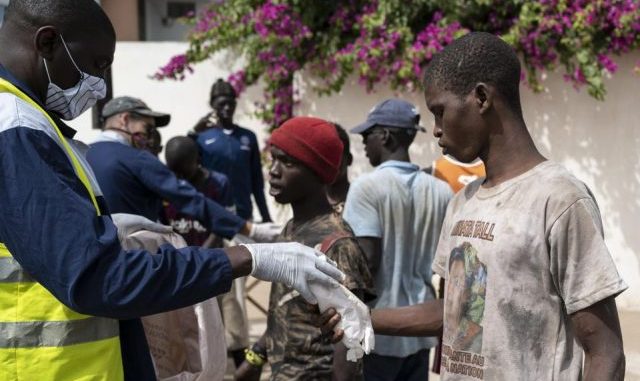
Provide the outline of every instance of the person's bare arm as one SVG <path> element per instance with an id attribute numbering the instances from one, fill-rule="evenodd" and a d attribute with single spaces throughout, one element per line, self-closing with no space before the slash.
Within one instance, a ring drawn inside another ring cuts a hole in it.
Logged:
<path id="1" fill-rule="evenodd" d="M 364 253 L 367 259 L 368 266 L 372 276 L 375 278 L 380 265 L 382 254 L 382 239 L 377 237 L 357 237 L 357 241 L 359 245 Z"/>
<path id="2" fill-rule="evenodd" d="M 443 310 L 443 299 L 438 299 L 419 304 L 410 306 L 384 309 L 375 309 L 371 311 L 371 315 L 372 325 L 375 333 L 384 335 L 395 336 L 437 336 L 442 332 Z M 325 335 L 330 335 L 331 341 L 335 343 L 341 340 L 343 336 L 343 330 L 335 329 L 341 318 L 334 308 L 329 308 L 321 314 L 317 324 Z"/>
<path id="3" fill-rule="evenodd" d="M 358 371 L 358 362 L 352 362 L 347 360 L 347 349 L 345 345 L 341 342 L 334 344 L 333 365 L 332 381 L 349 381 L 357 379 Z"/>
<path id="4" fill-rule="evenodd" d="M 258 381 L 261 377 L 263 366 L 256 366 L 249 364 L 245 359 L 236 371 L 233 378 L 237 381 Z M 264 333 L 256 343 L 262 348 L 266 348 L 266 341 Z"/>
<path id="5" fill-rule="evenodd" d="M 411 306 L 381 309 L 376 309 L 372 310 L 371 314 L 373 329 L 376 334 L 395 336 L 436 336 L 440 334 L 442 330 L 443 310 L 443 303 L 442 299 L 438 299 Z"/>
<path id="6" fill-rule="evenodd" d="M 620 325 L 614 297 L 610 297 L 571 315 L 571 319 L 578 339 L 582 345 L 585 353 L 584 368 L 584 381 L 590 381 L 602 380 L 619 381 L 624 380 L 625 366 L 625 360 Z"/>
<path id="7" fill-rule="evenodd" d="M 252 270 L 252 258 L 251 254 L 248 249 L 242 246 L 236 246 L 232 247 L 226 248 L 224 250 L 230 262 L 233 275 L 234 279 L 239 277 L 246 276 L 250 274 Z"/>

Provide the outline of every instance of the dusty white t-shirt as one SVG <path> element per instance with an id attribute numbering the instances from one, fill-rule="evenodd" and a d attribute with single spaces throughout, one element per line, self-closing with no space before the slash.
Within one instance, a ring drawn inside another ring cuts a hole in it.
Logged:
<path id="1" fill-rule="evenodd" d="M 626 289 L 626 285 L 619 275 L 604 242 L 600 214 L 596 203 L 588 188 L 557 163 L 545 161 L 523 174 L 491 188 L 481 188 L 482 179 L 471 184 L 456 194 L 447 211 L 433 267 L 434 271 L 446 279 L 442 365 L 442 380 L 581 380 L 583 351 L 574 334 L 569 315 Z"/>

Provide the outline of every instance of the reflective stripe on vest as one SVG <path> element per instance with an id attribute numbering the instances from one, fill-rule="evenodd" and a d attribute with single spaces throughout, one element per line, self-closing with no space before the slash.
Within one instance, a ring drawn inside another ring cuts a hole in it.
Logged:
<path id="1" fill-rule="evenodd" d="M 75 380 L 108 381 L 120 381 L 124 379 L 119 336 L 119 322 L 113 319 L 83 315 L 72 310 L 56 299 L 51 293 L 28 274 L 13 257 L 5 245 L 0 242 L 0 381 L 56 380 L 67 381 Z M 0 92 L 11 93 L 37 110 L 47 119 L 54 130 L 78 177 L 87 190 L 98 216 L 102 215 L 86 171 L 53 120 L 41 107 L 9 82 L 0 77 Z"/>
<path id="2" fill-rule="evenodd" d="M 60 347 L 77 344 L 92 342 L 115 337 L 119 334 L 117 322 L 112 319 L 97 317 L 89 317 L 84 319 L 64 321 L 44 321 L 0 322 L 0 348 L 22 348 L 45 347 Z"/>
<path id="3" fill-rule="evenodd" d="M 11 257 L 0 257 L 0 283 L 27 282 L 34 282 L 30 275 L 23 271 L 22 267 Z"/>

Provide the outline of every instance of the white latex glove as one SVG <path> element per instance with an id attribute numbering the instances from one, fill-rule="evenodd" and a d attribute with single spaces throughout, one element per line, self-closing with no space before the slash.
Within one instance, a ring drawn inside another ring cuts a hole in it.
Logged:
<path id="1" fill-rule="evenodd" d="M 251 226 L 251 230 L 248 237 L 259 243 L 265 243 L 274 242 L 277 237 L 282 231 L 282 225 L 270 222 L 265 223 L 258 223 L 260 224 L 252 223 Z"/>
<path id="2" fill-rule="evenodd" d="M 253 257 L 251 275 L 259 279 L 271 282 L 281 282 L 294 289 L 309 303 L 317 304 L 317 300 L 310 288 L 310 284 L 317 284 L 327 289 L 335 289 L 339 287 L 345 276 L 334 264 L 329 263 L 323 253 L 298 243 L 275 243 L 271 244 L 246 244 L 240 245 L 247 248 Z"/>
<path id="3" fill-rule="evenodd" d="M 311 290 L 316 297 L 318 301 L 320 311 L 324 311 L 329 308 L 333 308 L 341 315 L 341 319 L 336 328 L 344 331 L 342 342 L 347 348 L 347 360 L 354 362 L 362 358 L 364 354 L 369 354 L 374 349 L 375 343 L 375 337 L 368 307 L 350 291 L 342 285 L 337 289 L 328 289 L 312 283 Z"/>
<path id="4" fill-rule="evenodd" d="M 132 214 L 120 213 L 110 215 L 117 230 L 119 241 L 124 243 L 124 239 L 131 234 L 138 231 L 143 230 L 160 233 L 169 233 L 173 231 L 171 226 L 168 226 L 156 223 L 142 216 Z"/>

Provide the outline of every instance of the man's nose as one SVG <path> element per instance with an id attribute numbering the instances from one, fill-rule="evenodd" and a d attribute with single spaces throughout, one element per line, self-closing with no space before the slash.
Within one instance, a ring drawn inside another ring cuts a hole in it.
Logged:
<path id="1" fill-rule="evenodd" d="M 277 161 L 273 161 L 269 169 L 269 175 L 272 177 L 279 177 L 280 173 L 279 166 Z"/>
<path id="2" fill-rule="evenodd" d="M 433 133 L 434 137 L 439 138 L 442 136 L 442 130 L 436 123 L 433 128 Z"/>

